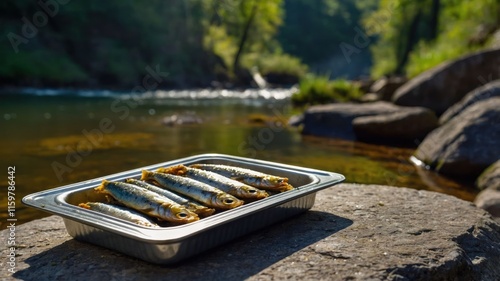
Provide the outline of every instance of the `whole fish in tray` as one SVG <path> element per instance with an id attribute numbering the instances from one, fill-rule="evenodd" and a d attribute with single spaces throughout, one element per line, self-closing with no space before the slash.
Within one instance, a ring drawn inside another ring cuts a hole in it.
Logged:
<path id="1" fill-rule="evenodd" d="M 163 187 L 191 198 L 206 205 L 217 209 L 224 210 L 235 208 L 242 205 L 245 202 L 221 190 L 201 182 L 188 178 L 180 176 L 143 170 L 141 180 L 153 180 Z"/>
<path id="2" fill-rule="evenodd" d="M 163 196 L 135 185 L 121 182 L 112 182 L 107 180 L 103 180 L 101 185 L 94 189 L 98 192 L 110 195 L 122 204 L 147 215 L 176 224 L 184 224 L 199 220 L 198 215 L 190 211 L 184 207 Z"/>
<path id="3" fill-rule="evenodd" d="M 245 168 L 289 179 L 295 188 L 290 192 L 286 192 L 260 200 L 202 220 L 177 227 L 169 227 L 171 223 L 163 224 L 161 220 L 150 217 L 162 227 L 156 228 L 145 227 L 103 214 L 101 215 L 90 210 L 83 210 L 78 204 L 96 200 L 105 202 L 103 196 L 95 196 L 96 179 L 31 194 L 23 198 L 23 204 L 63 217 L 68 234 L 76 239 L 97 245 L 156 264 L 177 264 L 182 261 L 188 260 L 193 256 L 252 232 L 267 228 L 273 224 L 293 217 L 308 210 L 314 206 L 316 194 L 320 190 L 331 187 L 343 181 L 345 177 L 340 174 L 260 160 L 217 154 L 196 155 L 148 166 L 151 170 L 182 164 L 186 166 L 201 163 L 219 164 Z M 141 201 L 140 205 L 150 205 L 152 210 L 154 205 L 163 205 L 150 200 L 145 202 L 136 198 L 137 195 L 118 196 L 116 192 L 121 193 L 125 191 L 115 185 L 124 186 L 123 179 L 128 178 L 140 179 L 143 167 L 107 176 L 108 180 L 123 183 L 111 184 L 103 184 L 100 192 L 109 193 L 116 189 L 113 195 L 125 201 Z M 135 186 L 140 192 L 141 196 L 145 196 L 146 189 Z M 276 192 L 267 191 L 270 195 Z M 188 180 L 184 176 L 176 176 Z M 157 176 L 156 181 L 162 181 Z M 114 196 L 108 194 L 109 199 Z"/>
<path id="4" fill-rule="evenodd" d="M 80 203 L 79 206 L 83 208 L 95 211 L 101 213 L 110 215 L 114 217 L 118 218 L 135 223 L 142 226 L 153 227 L 159 227 L 159 225 L 146 216 L 140 213 L 125 207 L 105 203 L 97 202 L 88 202 L 86 203 Z"/>
<path id="5" fill-rule="evenodd" d="M 216 173 L 204 170 L 187 167 L 183 165 L 176 165 L 176 166 L 165 168 L 159 168 L 156 172 L 178 175 L 185 176 L 192 179 L 208 184 L 239 198 L 246 200 L 256 200 L 265 198 L 269 196 L 267 192 L 245 184 L 241 182 L 225 177 Z"/>
<path id="6" fill-rule="evenodd" d="M 168 198 L 202 217 L 206 217 L 212 215 L 215 211 L 215 209 L 207 207 L 196 202 L 183 197 L 174 193 L 170 191 L 140 180 L 130 178 L 125 180 L 128 183 L 136 185 L 146 189 L 164 196 Z"/>
<path id="7" fill-rule="evenodd" d="M 189 166 L 193 168 L 200 169 L 210 171 L 235 180 L 240 181 L 251 186 L 271 191 L 279 191 L 277 192 L 287 191 L 294 188 L 288 182 L 288 178 L 270 175 L 252 170 L 238 167 L 225 165 L 215 164 L 194 164 Z"/>

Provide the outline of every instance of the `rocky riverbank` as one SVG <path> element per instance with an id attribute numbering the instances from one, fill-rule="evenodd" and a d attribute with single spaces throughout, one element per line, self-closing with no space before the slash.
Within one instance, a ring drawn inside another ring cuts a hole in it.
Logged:
<path id="1" fill-rule="evenodd" d="M 404 83 L 400 77 L 392 79 L 385 78 L 374 83 L 370 89 L 376 93 L 367 94 L 366 103 L 336 104 L 310 106 L 301 117 L 294 117 L 291 123 L 302 127 L 302 134 L 335 138 L 354 139 L 366 142 L 417 147 L 413 156 L 425 167 L 455 179 L 475 180 L 491 165 L 500 159 L 500 68 L 500 49 L 492 49 L 465 56 L 453 61 L 447 62 Z M 487 182 L 478 189 L 487 189 L 478 200 L 478 206 L 486 206 L 484 202 L 488 201 L 488 210 L 500 209 L 500 191 Z"/>
<path id="2" fill-rule="evenodd" d="M 70 275 L 72 280 L 153 280 L 158 279 L 181 280 L 392 280 L 496 280 L 500 274 L 500 224 L 494 221 L 489 214 L 467 202 L 448 195 L 412 189 L 370 185 L 343 184 L 318 192 L 314 207 L 304 214 L 243 237 L 173 266 L 162 266 L 154 265 L 99 247 L 76 241 L 67 234 L 61 218 L 54 216 L 20 225 L 16 229 L 16 257 L 15 272 L 12 276 L 7 270 L 0 271 L 0 278 L 11 278 L 25 280 L 66 280 Z M 0 234 L 3 241 L 9 233 L 4 229 Z M 1 248 L 1 255 L 5 258 L 9 249 Z M 3 269 L 8 266 L 3 258 Z"/>

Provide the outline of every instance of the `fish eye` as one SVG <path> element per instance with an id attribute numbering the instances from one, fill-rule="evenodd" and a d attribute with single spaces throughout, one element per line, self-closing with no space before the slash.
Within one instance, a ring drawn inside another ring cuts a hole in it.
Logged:
<path id="1" fill-rule="evenodd" d="M 248 190 L 249 193 L 253 193 L 251 194 L 258 192 L 254 189 L 252 189 Z"/>
<path id="2" fill-rule="evenodd" d="M 176 215 L 180 218 L 187 218 L 188 216 L 189 215 L 183 212 L 180 213 L 179 213 Z"/>
<path id="3" fill-rule="evenodd" d="M 234 200 L 232 199 L 225 199 L 222 201 L 226 204 L 230 204 L 234 203 Z"/>

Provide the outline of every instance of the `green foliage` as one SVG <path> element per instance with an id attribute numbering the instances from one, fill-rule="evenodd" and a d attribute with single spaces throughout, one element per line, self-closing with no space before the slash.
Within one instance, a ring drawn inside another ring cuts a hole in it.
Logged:
<path id="1" fill-rule="evenodd" d="M 342 42 L 351 42 L 354 31 L 354 27 L 358 24 L 360 13 L 353 1 L 321 0 L 314 1 L 306 0 L 287 0 L 285 3 L 285 23 L 280 30 L 278 37 L 285 52 L 300 57 L 307 63 L 312 63 L 330 57 L 336 53 L 340 53 L 339 44 Z"/>
<path id="2" fill-rule="evenodd" d="M 320 0 L 153 0 L 145 2 L 137 0 L 121 2 L 117 0 L 101 1 L 73 1 L 59 5 L 56 15 L 47 17 L 47 23 L 38 27 L 36 36 L 23 35 L 25 17 L 32 22 L 35 14 L 45 11 L 36 0 L 0 1 L 0 31 L 5 35 L 13 33 L 28 39 L 18 46 L 19 52 L 15 52 L 7 36 L 0 36 L 0 55 L 4 58 L 0 67 L 0 83 L 25 86 L 77 86 L 130 88 L 140 85 L 147 74 L 146 67 L 159 68 L 162 73 L 168 73 L 160 86 L 189 87 L 207 86 L 214 80 L 236 82 L 248 76 L 248 69 L 255 67 L 267 78 L 293 83 L 305 75 L 308 67 L 311 71 L 345 77 L 370 67 L 369 47 L 356 45 L 361 25 L 371 41 L 376 43 L 370 47 L 374 62 L 371 72 L 374 77 L 395 73 L 413 76 L 444 61 L 484 47 L 491 32 L 500 26 L 500 0 L 465 1 L 461 0 L 364 0 L 354 1 Z M 340 47 L 342 43 L 354 46 L 353 61 L 347 60 Z M 322 85 L 321 78 L 316 78 L 318 85 Z"/>
<path id="3" fill-rule="evenodd" d="M 303 64 L 298 58 L 291 56 L 287 54 L 274 54 L 270 55 L 264 56 L 259 57 L 257 66 L 263 75 L 274 74 L 284 74 L 294 76 L 298 78 L 304 77 L 307 71 L 307 66 Z"/>
<path id="4" fill-rule="evenodd" d="M 410 59 L 408 64 L 406 68 L 406 73 L 409 78 L 413 77 L 446 61 L 454 59 L 466 53 L 471 51 L 473 49 L 467 47 L 454 44 L 450 42 L 437 42 L 430 44 L 421 42 L 416 48 L 410 55 Z"/>
<path id="5" fill-rule="evenodd" d="M 325 76 L 319 76 L 309 75 L 299 82 L 299 91 L 291 97 L 293 105 L 298 106 L 330 103 L 333 102 L 345 102 L 359 99 L 361 97 L 362 93 L 357 85 L 344 79 L 330 80 Z"/>
<path id="6" fill-rule="evenodd" d="M 489 32 L 500 26 L 500 2 L 496 0 L 463 1 L 459 0 L 429 0 L 417 1 L 395 0 L 381 0 L 377 10 L 363 20 L 364 27 L 372 35 L 378 36 L 378 41 L 372 48 L 374 63 L 372 74 L 375 78 L 385 75 L 406 73 L 410 77 L 418 74 L 447 60 L 454 59 L 462 55 L 483 47 Z"/>
<path id="7" fill-rule="evenodd" d="M 237 46 L 234 38 L 228 35 L 225 28 L 221 26 L 211 26 L 207 29 L 207 33 L 204 39 L 204 44 L 205 48 L 209 49 L 213 54 L 221 58 L 224 64 L 224 66 L 231 67 L 235 56 L 237 52 Z"/>
<path id="8" fill-rule="evenodd" d="M 242 64 L 245 68 L 250 69 L 256 67 L 261 74 L 272 81 L 272 79 L 277 77 L 283 82 L 289 81 L 290 85 L 296 83 L 306 75 L 309 68 L 297 58 L 289 55 L 280 53 L 260 55 L 256 53 L 252 54 L 249 54 L 243 58 Z"/>
<path id="9" fill-rule="evenodd" d="M 282 19 L 282 0 L 255 0 L 251 1 L 237 0 L 151 0 L 146 3 L 136 0 L 123 2 L 116 0 L 104 1 L 90 0 L 86 1 L 74 1 L 58 6 L 58 12 L 53 16 L 48 16 L 47 24 L 39 27 L 37 34 L 19 46 L 19 53 L 15 53 L 6 35 L 0 38 L 0 51 L 7 59 L 0 66 L 0 81 L 21 85 L 33 84 L 66 86 L 93 85 L 100 87 L 133 87 L 142 84 L 143 78 L 147 75 L 146 66 L 159 69 L 169 74 L 164 85 L 187 86 L 207 85 L 219 75 L 231 77 L 237 53 L 241 55 L 250 53 L 271 54 L 280 48 L 273 38 Z M 0 3 L 0 29 L 4 35 L 12 32 L 22 37 L 23 23 L 22 18 L 26 17 L 31 21 L 34 14 L 43 10 L 37 3 L 29 0 Z M 246 40 L 242 40 L 244 29 L 249 24 Z"/>
<path id="10" fill-rule="evenodd" d="M 409 77 L 415 76 L 426 70 L 436 66 L 445 61 L 451 60 L 468 53 L 483 48 L 487 38 L 485 36 L 488 32 L 500 27 L 500 2 L 496 0 L 468 1 L 442 0 L 444 8 L 441 14 L 441 30 L 437 40 L 430 42 L 423 41 L 416 47 L 414 52 L 410 55 L 410 59 L 407 68 L 407 73 Z"/>
<path id="11" fill-rule="evenodd" d="M 299 91 L 293 95 L 291 99 L 294 105 L 307 105 L 327 103 L 335 101 L 334 94 L 332 90 L 330 82 L 328 78 L 324 76 L 320 77 L 312 76 L 308 76 L 300 82 L 299 87 Z"/>
<path id="12" fill-rule="evenodd" d="M 244 68 L 249 69 L 255 65 L 252 63 L 241 63 L 245 56 L 252 56 L 252 54 L 260 54 L 264 56 L 275 52 L 279 47 L 274 39 L 277 29 L 281 22 L 282 15 L 281 0 L 271 0 L 273 1 L 259 0 L 247 1 L 241 0 L 212 0 L 211 6 L 213 13 L 207 25 L 206 32 L 204 36 L 204 48 L 214 56 L 220 62 L 216 67 L 215 72 L 221 75 L 229 78 L 238 80 L 238 68 Z"/>
<path id="13" fill-rule="evenodd" d="M 35 50 L 31 52 L 23 52 L 16 54 L 9 54 L 10 50 L 1 49 L 0 53 L 9 55 L 2 56 L 4 59 L 0 67 L 0 76 L 9 79 L 17 79 L 29 84 L 38 84 L 42 81 L 45 80 L 52 85 L 63 85 L 68 82 L 73 81 L 84 81 L 87 77 L 86 73 L 77 65 L 65 57 L 53 52 L 49 50 Z"/>

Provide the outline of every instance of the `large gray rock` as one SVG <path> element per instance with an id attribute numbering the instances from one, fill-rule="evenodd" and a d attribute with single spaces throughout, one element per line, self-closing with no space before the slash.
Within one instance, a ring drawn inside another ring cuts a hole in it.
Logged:
<path id="1" fill-rule="evenodd" d="M 454 104 L 462 99 L 466 94 L 482 84 L 486 80 L 500 78 L 500 49 L 494 49 L 476 53 L 462 57 L 456 60 L 444 63 L 419 75 L 400 87 L 396 91 L 393 97 L 394 104 L 409 106 L 422 106 L 434 110 L 437 114 L 441 114 Z"/>
<path id="2" fill-rule="evenodd" d="M 419 146 L 414 156 L 441 173 L 453 176 L 475 178 L 486 168 L 497 160 L 500 154 L 500 98 L 496 97 L 478 102 L 468 108 L 457 116 L 429 134 Z"/>
<path id="3" fill-rule="evenodd" d="M 492 189 L 500 191 L 500 159 L 497 161 L 485 170 L 478 178 L 476 182 L 476 186 L 480 189 L 482 190 L 487 189 Z M 500 158 L 500 154 L 496 156 Z"/>
<path id="4" fill-rule="evenodd" d="M 304 114 L 302 134 L 336 138 L 351 139 L 355 139 L 355 134 L 353 129 L 352 122 L 355 118 L 363 116 L 370 116 L 397 112 L 401 110 L 399 107 L 387 102 L 377 102 L 373 103 L 360 104 L 342 103 L 330 104 L 313 106 L 309 107 Z"/>
<path id="5" fill-rule="evenodd" d="M 486 84 L 474 90 L 466 95 L 462 100 L 451 107 L 446 111 L 443 114 L 440 118 L 439 121 L 442 125 L 448 121 L 462 112 L 468 107 L 475 103 L 492 97 L 496 97 L 500 96 L 500 80 L 496 80 Z"/>
<path id="6" fill-rule="evenodd" d="M 353 126 L 357 139 L 367 141 L 377 141 L 384 140 L 395 143 L 400 142 L 409 142 L 421 140 L 430 132 L 438 127 L 438 120 L 434 112 L 428 109 L 420 107 L 403 108 L 398 112 L 373 116 L 356 117 L 353 121 Z"/>
<path id="7" fill-rule="evenodd" d="M 176 265 L 167 267 L 149 264 L 100 247 L 78 242 L 67 235 L 61 219 L 54 216 L 17 226 L 16 231 L 16 272 L 12 277 L 5 263 L 9 248 L 0 247 L 2 269 L 0 273 L 0 279 L 45 280 L 146 280 L 412 280 L 497 280 L 500 273 L 500 225 L 492 220 L 490 215 L 467 202 L 448 195 L 411 189 L 382 186 L 343 184 L 318 192 L 315 206 L 305 214 L 245 236 Z M 1 230 L 0 240 L 5 242 L 10 230 Z"/>

